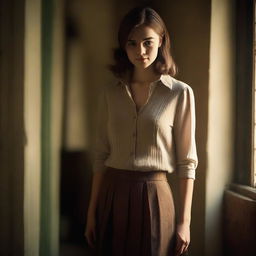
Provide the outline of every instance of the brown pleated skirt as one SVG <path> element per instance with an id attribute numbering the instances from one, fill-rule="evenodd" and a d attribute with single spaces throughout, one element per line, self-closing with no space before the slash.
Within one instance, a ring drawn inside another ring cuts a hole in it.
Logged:
<path id="1" fill-rule="evenodd" d="M 168 182 L 165 171 L 135 171 L 118 169 L 107 167 L 105 173 L 100 191 L 100 197 L 98 203 L 96 214 L 96 245 L 94 255 L 103 256 L 107 255 L 116 256 L 174 256 L 175 236 L 175 212 L 172 192 Z"/>

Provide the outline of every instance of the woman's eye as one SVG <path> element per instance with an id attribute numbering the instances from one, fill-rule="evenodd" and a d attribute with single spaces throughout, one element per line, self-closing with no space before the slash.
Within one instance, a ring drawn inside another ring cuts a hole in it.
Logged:
<path id="1" fill-rule="evenodd" d="M 152 45 L 152 41 L 145 41 L 145 45 L 147 46 L 151 46 Z"/>

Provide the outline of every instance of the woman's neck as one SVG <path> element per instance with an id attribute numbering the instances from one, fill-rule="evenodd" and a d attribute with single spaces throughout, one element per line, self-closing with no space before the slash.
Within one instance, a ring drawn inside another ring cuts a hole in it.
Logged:
<path id="1" fill-rule="evenodd" d="M 151 69 L 153 68 L 148 68 L 146 69 L 134 69 L 133 75 L 131 81 L 133 83 L 139 83 L 143 84 L 152 82 L 160 78 L 160 75 L 156 73 Z"/>

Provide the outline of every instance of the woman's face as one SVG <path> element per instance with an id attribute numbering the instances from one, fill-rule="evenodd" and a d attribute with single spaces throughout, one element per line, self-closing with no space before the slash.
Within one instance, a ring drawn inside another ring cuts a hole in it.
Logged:
<path id="1" fill-rule="evenodd" d="M 128 58 L 133 65 L 137 68 L 144 68 L 144 69 L 148 67 L 154 62 L 157 57 L 158 53 L 158 49 L 161 45 L 162 40 L 161 39 L 157 33 L 150 27 L 148 26 L 142 25 L 132 30 L 132 31 L 128 37 L 128 39 L 125 47 Z"/>

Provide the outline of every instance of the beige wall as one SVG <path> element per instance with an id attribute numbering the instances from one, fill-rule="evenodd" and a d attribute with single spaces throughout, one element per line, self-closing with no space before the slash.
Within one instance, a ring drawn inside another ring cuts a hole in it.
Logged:
<path id="1" fill-rule="evenodd" d="M 83 76 L 84 72 L 83 57 L 84 57 L 82 53 L 84 49 L 81 38 L 71 38 L 67 43 L 67 61 L 66 65 L 67 69 L 67 78 L 66 85 L 67 83 L 66 98 L 65 124 L 65 129 L 63 147 L 67 150 L 73 151 L 78 150 L 83 150 L 87 147 L 87 143 L 88 139 L 86 137 L 88 133 L 86 123 L 86 117 L 85 113 L 86 109 L 85 104 L 85 86 Z"/>
<path id="2" fill-rule="evenodd" d="M 235 92 L 235 46 L 234 1 L 230 0 L 212 0 L 211 30 L 209 83 L 208 126 L 208 139 L 207 143 L 208 161 L 206 180 L 206 199 L 205 220 L 206 218 L 205 235 L 206 255 L 209 256 L 221 255 L 222 249 L 222 222 L 223 192 L 227 185 L 231 182 L 232 174 L 234 170 L 234 118 L 235 110 L 234 106 Z"/>
<path id="3" fill-rule="evenodd" d="M 24 120 L 26 139 L 26 143 L 24 155 L 24 217 L 25 237 L 24 241 L 25 245 L 25 256 L 35 256 L 39 254 L 40 221 L 40 199 L 41 153 L 41 0 L 27 0 L 25 6 L 25 45 L 24 50 L 25 54 L 24 65 L 24 87 Z"/>

